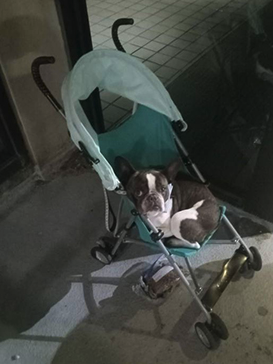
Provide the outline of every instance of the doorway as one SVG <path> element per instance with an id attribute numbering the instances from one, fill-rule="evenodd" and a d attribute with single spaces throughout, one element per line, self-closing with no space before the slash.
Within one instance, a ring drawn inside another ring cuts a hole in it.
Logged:
<path id="1" fill-rule="evenodd" d="M 23 168 L 27 161 L 27 155 L 26 150 L 22 136 L 16 120 L 6 89 L 2 78 L 0 76 L 0 182 L 2 182 L 9 178 L 12 174 Z"/>

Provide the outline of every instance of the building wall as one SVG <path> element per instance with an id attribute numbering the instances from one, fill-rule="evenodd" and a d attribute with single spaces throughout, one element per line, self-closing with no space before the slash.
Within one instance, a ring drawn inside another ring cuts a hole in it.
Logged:
<path id="1" fill-rule="evenodd" d="M 0 40 L 1 68 L 18 120 L 30 156 L 35 165 L 42 169 L 47 164 L 70 149 L 72 145 L 68 136 L 66 125 L 64 120 L 53 108 L 35 85 L 30 72 L 32 62 L 36 57 L 44 55 L 56 57 L 56 64 L 42 67 L 42 74 L 46 83 L 57 99 L 61 102 L 60 91 L 63 78 L 68 71 L 68 66 L 60 27 L 55 6 L 54 0 L 10 0 L 1 2 L 0 9 Z"/>

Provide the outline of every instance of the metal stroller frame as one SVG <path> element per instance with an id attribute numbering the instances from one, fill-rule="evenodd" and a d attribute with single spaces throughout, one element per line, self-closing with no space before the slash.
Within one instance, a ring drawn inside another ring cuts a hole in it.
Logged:
<path id="1" fill-rule="evenodd" d="M 228 337 L 228 331 L 224 323 L 212 310 L 216 303 L 235 274 L 242 270 L 249 269 L 255 271 L 259 271 L 262 267 L 262 260 L 258 250 L 254 247 L 249 248 L 223 212 L 222 216 L 222 220 L 225 225 L 233 235 L 232 243 L 240 245 L 233 256 L 224 264 L 222 270 L 201 299 L 199 296 L 203 289 L 198 282 L 188 256 L 193 254 L 184 253 L 180 255 L 184 257 L 195 287 L 192 287 L 174 259 L 171 249 L 166 248 L 163 241 L 163 233 L 155 227 L 147 217 L 140 215 L 135 208 L 131 208 L 131 216 L 124 228 L 120 230 L 120 222 L 121 216 L 124 206 L 124 197 L 122 197 L 119 206 L 116 218 L 110 205 L 107 191 L 104 189 L 105 204 L 106 210 L 106 229 L 113 234 L 113 239 L 105 237 L 98 241 L 99 246 L 92 249 L 91 254 L 104 264 L 110 264 L 113 259 L 116 255 L 119 248 L 123 243 L 129 243 L 146 244 L 146 242 L 128 237 L 128 233 L 137 219 L 141 220 L 149 230 L 154 244 L 166 257 L 191 295 L 197 303 L 206 318 L 206 323 L 199 322 L 195 324 L 195 329 L 198 336 L 202 343 L 209 349 L 215 349 L 218 345 L 219 339 L 226 340 Z M 35 82 L 40 90 L 58 112 L 65 118 L 64 110 L 46 86 L 41 77 L 39 67 L 44 64 L 55 63 L 54 57 L 39 57 L 32 62 L 32 74 Z M 187 151 L 181 142 L 179 134 L 186 129 L 186 125 L 183 121 L 172 123 L 173 129 L 173 135 L 185 166 L 189 169 L 193 171 L 201 183 L 207 183 L 197 167 L 191 160 Z M 133 24 L 133 19 L 119 19 L 113 24 L 112 31 L 113 40 L 118 50 L 125 52 L 118 38 L 118 29 L 120 25 Z M 83 143 L 81 143 L 80 147 L 83 154 L 92 165 L 97 162 L 88 152 Z M 115 192 L 122 195 L 126 194 L 121 185 Z M 109 227 L 109 212 L 114 218 L 113 226 Z M 210 239 L 210 236 L 205 243 Z"/>

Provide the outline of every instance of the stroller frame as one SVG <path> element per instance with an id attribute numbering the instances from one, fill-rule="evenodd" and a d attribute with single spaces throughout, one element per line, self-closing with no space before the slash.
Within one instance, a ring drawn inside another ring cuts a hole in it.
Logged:
<path id="1" fill-rule="evenodd" d="M 189 257 L 183 256 L 190 274 L 194 286 L 192 286 L 177 263 L 174 256 L 164 244 L 163 240 L 163 233 L 153 225 L 153 223 L 145 216 L 139 214 L 135 208 L 130 211 L 131 215 L 124 228 L 119 231 L 121 217 L 123 209 L 124 199 L 119 202 L 118 212 L 116 218 L 114 215 L 114 225 L 111 229 L 109 226 L 109 213 L 112 209 L 109 206 L 109 198 L 106 190 L 104 188 L 105 205 L 106 209 L 106 228 L 113 236 L 114 240 L 108 237 L 100 237 L 97 242 L 98 246 L 91 249 L 91 255 L 104 264 L 110 264 L 117 254 L 122 244 L 136 244 L 148 246 L 144 240 L 129 238 L 128 233 L 134 224 L 137 217 L 139 217 L 150 231 L 150 234 L 157 247 L 167 259 L 179 277 L 181 282 L 187 289 L 199 307 L 206 319 L 205 324 L 199 322 L 195 324 L 196 333 L 203 344 L 209 349 L 216 349 L 219 344 L 219 338 L 225 341 L 228 337 L 228 331 L 223 321 L 213 312 L 213 308 L 228 285 L 236 274 L 241 270 L 242 273 L 247 270 L 257 271 L 261 269 L 262 262 L 258 250 L 254 247 L 248 247 L 243 239 L 234 227 L 226 215 L 224 213 L 221 220 L 232 235 L 231 243 L 235 245 L 239 245 L 232 257 L 225 262 L 221 271 L 206 291 L 202 298 L 200 296 L 203 291 L 203 287 L 199 284 L 193 268 L 190 261 Z M 199 179 L 201 183 L 206 183 L 204 178 L 196 165 L 191 160 L 187 151 L 174 130 L 174 137 L 177 143 L 178 148 L 183 156 L 183 161 L 187 166 L 192 168 Z M 114 192 L 124 195 L 126 194 L 122 189 Z M 230 244 L 230 242 L 220 244 L 225 245 Z"/>
<path id="2" fill-rule="evenodd" d="M 187 279 L 175 260 L 174 256 L 163 243 L 163 233 L 153 225 L 153 223 L 145 216 L 138 213 L 136 209 L 131 210 L 131 216 L 128 220 L 124 228 L 119 232 L 120 221 L 123 209 L 124 200 L 122 198 L 119 204 L 117 217 L 115 217 L 114 227 L 110 229 L 108 217 L 106 217 L 106 228 L 108 232 L 112 234 L 116 241 L 114 244 L 109 243 L 108 237 L 102 237 L 98 239 L 99 250 L 95 246 L 91 252 L 92 256 L 100 261 L 104 264 L 110 264 L 113 260 L 122 244 L 131 244 L 148 245 L 144 240 L 128 238 L 128 233 L 133 226 L 137 216 L 139 216 L 143 222 L 148 228 L 153 239 L 156 243 L 158 248 L 165 256 L 197 303 L 206 317 L 208 323 L 211 324 L 211 315 L 212 309 L 220 297 L 226 287 L 233 277 L 247 260 L 249 267 L 253 264 L 255 257 L 251 249 L 249 249 L 243 239 L 231 223 L 224 213 L 222 219 L 224 224 L 233 235 L 231 240 L 232 244 L 239 244 L 239 249 L 237 249 L 234 255 L 229 261 L 225 263 L 225 272 L 229 270 L 229 275 L 225 279 L 220 286 L 216 288 L 215 283 L 211 285 L 210 291 L 207 291 L 207 298 L 202 300 L 198 297 L 203 291 L 203 287 L 200 286 L 189 258 L 185 255 L 183 256 L 194 284 L 195 289 L 190 285 Z M 194 169 L 201 182 L 204 183 L 204 178 L 196 165 L 191 162 L 186 151 L 185 158 L 188 158 L 189 163 Z M 104 193 L 106 209 L 106 216 L 109 214 L 109 199 L 105 188 Z M 183 154 L 186 150 L 179 139 L 178 147 Z M 101 256 L 102 252 L 101 248 L 106 249 L 103 257 Z M 231 242 L 226 243 L 221 243 L 221 245 L 227 245 Z M 119 194 L 121 191 L 114 191 Z M 99 256 L 95 255 L 99 251 Z M 219 275 L 216 280 L 219 281 Z"/>
<path id="3" fill-rule="evenodd" d="M 138 217 L 139 217 L 148 229 L 156 247 L 164 254 L 168 261 L 175 271 L 205 316 L 207 322 L 203 323 L 199 322 L 195 324 L 195 329 L 198 336 L 202 343 L 209 349 L 214 349 L 218 347 L 219 339 L 226 340 L 228 337 L 228 331 L 223 321 L 213 312 L 213 308 L 220 297 L 234 276 L 237 272 L 246 270 L 259 271 L 262 267 L 262 260 L 258 250 L 254 247 L 249 248 L 224 213 L 222 215 L 222 220 L 224 224 L 234 237 L 231 240 L 233 244 L 238 244 L 239 247 L 230 259 L 224 263 L 222 270 L 201 298 L 200 295 L 203 289 L 199 284 L 187 254 L 181 255 L 185 260 L 187 266 L 194 285 L 194 288 L 187 279 L 183 272 L 179 267 L 170 249 L 166 248 L 163 241 L 163 233 L 153 225 L 151 221 L 146 217 L 139 214 L 135 208 L 131 208 L 131 215 L 124 228 L 120 230 L 120 222 L 124 204 L 124 197 L 120 200 L 117 216 L 114 215 L 109 202 L 108 193 L 103 186 L 106 212 L 105 218 L 106 228 L 112 234 L 113 238 L 103 237 L 98 240 L 98 246 L 91 249 L 91 255 L 104 264 L 110 264 L 113 260 L 122 244 L 143 244 L 147 245 L 146 241 L 129 238 L 128 234 Z M 44 64 L 55 63 L 54 57 L 38 57 L 33 61 L 31 70 L 33 78 L 40 90 L 62 117 L 65 118 L 65 114 L 63 109 L 42 80 L 39 67 Z M 180 152 L 183 161 L 188 170 L 191 169 L 200 181 L 205 184 L 206 182 L 196 165 L 192 162 L 186 149 L 179 138 L 179 133 L 185 130 L 187 126 L 183 120 L 172 124 L 173 128 L 173 134 L 177 147 Z M 124 25 L 133 24 L 133 19 L 119 19 L 113 24 L 112 31 L 112 37 L 117 49 L 121 51 L 125 52 L 118 38 L 118 30 L 119 26 Z M 81 151 L 91 165 L 96 164 L 97 160 L 91 157 L 84 144 L 80 144 Z M 113 192 L 123 195 L 127 194 L 121 186 Z M 114 223 L 112 227 L 109 226 L 109 213 L 111 212 L 114 219 Z M 133 113 L 136 108 L 134 104 Z"/>

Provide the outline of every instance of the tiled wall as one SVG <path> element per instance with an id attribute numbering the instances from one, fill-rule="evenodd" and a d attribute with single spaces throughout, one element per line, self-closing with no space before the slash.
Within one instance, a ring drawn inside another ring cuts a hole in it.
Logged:
<path id="1" fill-rule="evenodd" d="M 60 89 L 62 81 L 68 69 L 58 20 L 55 7 L 54 0 L 41 1 L 37 0 L 10 0 L 1 2 L 0 25 L 1 69 L 17 115 L 30 155 L 36 164 L 42 167 L 71 146 L 65 123 L 40 92 L 34 83 L 30 73 L 31 62 L 37 57 L 43 55 L 55 56 L 56 64 L 43 67 L 42 72 L 47 84 L 60 101 Z"/>
<path id="2" fill-rule="evenodd" d="M 109 0 L 105 1 L 87 0 L 92 35 L 95 48 L 114 48 L 113 42 L 111 38 L 111 26 L 116 19 L 123 17 L 132 17 L 135 22 L 133 26 L 124 26 L 120 28 L 120 39 L 126 51 L 139 59 L 153 71 L 162 81 L 166 85 L 178 76 L 229 32 L 250 16 L 250 9 L 254 11 L 265 4 L 268 0 L 159 0 L 143 0 L 137 2 L 133 0 Z M 100 94 L 103 102 L 105 120 L 107 126 L 123 117 L 131 106 L 129 103 L 104 91 Z"/>

